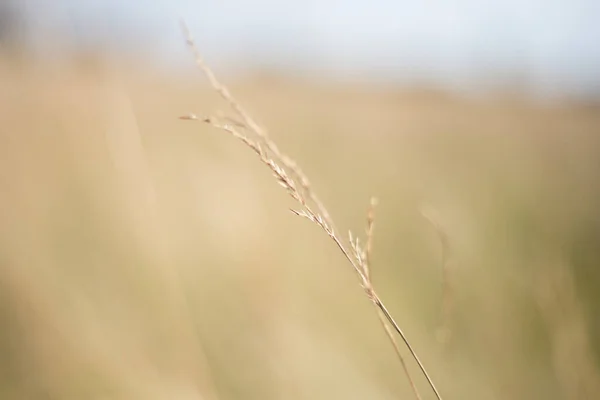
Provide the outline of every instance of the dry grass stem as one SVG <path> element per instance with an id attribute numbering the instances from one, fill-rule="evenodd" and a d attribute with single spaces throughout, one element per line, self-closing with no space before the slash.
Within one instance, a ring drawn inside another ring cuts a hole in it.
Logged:
<path id="1" fill-rule="evenodd" d="M 374 230 L 375 214 L 375 208 L 377 204 L 377 199 L 372 196 L 367 214 L 366 233 L 367 240 L 366 247 L 361 251 L 360 245 L 358 238 L 353 242 L 351 232 L 349 232 L 350 241 L 353 245 L 353 248 L 357 258 L 362 262 L 364 274 L 366 278 L 368 287 L 367 289 L 369 293 L 374 293 L 370 273 L 371 266 Z M 377 306 L 377 314 L 380 322 L 386 334 L 393 346 L 395 352 L 401 364 L 416 399 L 421 400 L 420 394 L 416 386 L 405 361 L 393 332 L 390 327 L 383 311 Z"/>
<path id="2" fill-rule="evenodd" d="M 213 72 L 204 62 L 184 22 L 181 28 L 192 51 L 197 65 L 206 76 L 212 86 L 228 103 L 242 121 L 228 123 L 223 121 L 236 121 L 228 118 L 205 117 L 201 118 L 192 114 L 180 118 L 190 120 L 199 120 L 216 128 L 227 132 L 250 148 L 271 171 L 278 182 L 300 206 L 299 210 L 290 210 L 295 214 L 310 221 L 319 227 L 332 239 L 356 272 L 367 295 L 377 309 L 379 317 L 401 363 L 418 400 L 420 397 L 399 350 L 392 331 L 388 324 L 400 335 L 438 399 L 442 399 L 432 380 L 406 337 L 375 291 L 371 283 L 369 265 L 374 225 L 374 209 L 375 203 L 373 199 L 367 219 L 367 244 L 364 249 L 358 238 L 349 235 L 350 252 L 339 236 L 329 214 L 310 186 L 309 181 L 296 163 L 280 151 L 268 135 L 240 105 L 225 86 L 218 80 Z M 258 138 L 253 140 L 246 134 L 245 129 Z"/>
<path id="3" fill-rule="evenodd" d="M 228 88 L 219 81 L 213 72 L 204 61 L 185 22 L 182 20 L 180 23 L 188 45 L 193 53 L 196 64 L 205 75 L 211 85 L 228 104 L 236 114 L 240 117 L 242 121 L 236 121 L 236 124 L 243 126 L 253 132 L 262 140 L 269 151 L 287 168 L 296 176 L 300 183 L 304 194 L 309 197 L 323 216 L 325 223 L 329 225 L 331 229 L 335 229 L 335 227 L 329 213 L 320 199 L 312 189 L 310 182 L 305 174 L 295 161 L 280 151 L 278 147 L 271 139 L 267 131 L 258 124 L 231 94 Z"/>
<path id="4" fill-rule="evenodd" d="M 386 334 L 390 340 L 393 346 L 395 352 L 398 358 L 407 377 L 416 399 L 421 400 L 420 394 L 408 369 L 408 367 L 400 351 L 400 349 L 393 332 L 387 323 L 386 318 L 384 314 L 381 309 L 377 308 L 378 317 L 384 329 Z"/>

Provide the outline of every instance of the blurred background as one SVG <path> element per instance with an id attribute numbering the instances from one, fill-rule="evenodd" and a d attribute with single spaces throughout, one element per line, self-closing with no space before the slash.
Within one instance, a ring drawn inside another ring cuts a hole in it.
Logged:
<path id="1" fill-rule="evenodd" d="M 404 372 L 352 270 L 331 241 L 317 227 L 287 211 L 294 204 L 252 152 L 225 133 L 179 116 L 232 114 L 196 68 L 179 28 L 178 18 L 184 17 L 208 63 L 282 148 L 302 166 L 342 232 L 363 234 L 370 195 L 378 197 L 372 273 L 376 289 L 408 336 L 445 399 L 591 399 L 600 397 L 600 211 L 597 200 L 600 186 L 600 4 L 592 0 L 412 2 L 398 1 L 231 1 L 0 0 L 0 399 L 414 399 Z M 405 348 L 401 350 L 423 399 L 435 398 Z"/>

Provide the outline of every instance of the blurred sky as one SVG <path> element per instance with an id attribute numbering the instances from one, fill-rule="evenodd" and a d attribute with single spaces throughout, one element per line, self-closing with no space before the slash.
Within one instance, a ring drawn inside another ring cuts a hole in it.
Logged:
<path id="1" fill-rule="evenodd" d="M 190 62 L 178 26 L 178 17 L 184 16 L 207 59 L 214 65 L 233 66 L 240 70 L 257 68 L 382 81 L 393 80 L 413 85 L 426 84 L 462 89 L 479 86 L 512 84 L 551 94 L 562 93 L 600 97 L 600 0 L 422 0 L 418 1 L 392 0 L 307 0 L 303 1 L 247 0 L 18 0 L 38 32 L 38 45 L 49 31 L 69 35 L 82 43 L 109 42 L 122 48 L 133 47 L 155 51 L 161 60 L 177 65 Z"/>

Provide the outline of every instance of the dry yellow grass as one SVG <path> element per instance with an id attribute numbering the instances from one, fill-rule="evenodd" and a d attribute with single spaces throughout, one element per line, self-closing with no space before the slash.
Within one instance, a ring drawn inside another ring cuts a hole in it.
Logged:
<path id="1" fill-rule="evenodd" d="M 235 123 L 223 123 L 213 117 L 204 117 L 200 120 L 220 130 L 227 132 L 243 143 L 259 157 L 260 161 L 270 169 L 276 180 L 298 204 L 299 209 L 289 209 L 293 214 L 306 219 L 318 226 L 335 244 L 359 277 L 360 284 L 368 298 L 374 306 L 384 331 L 388 337 L 399 360 L 416 399 L 421 400 L 421 396 L 407 367 L 395 337 L 395 333 L 400 336 L 438 400 L 442 399 L 435 385 L 406 336 L 375 290 L 370 274 L 372 245 L 374 229 L 374 209 L 377 199 L 372 197 L 367 215 L 366 236 L 366 246 L 362 245 L 360 239 L 348 231 L 348 240 L 343 240 L 329 213 L 312 188 L 307 177 L 295 161 L 280 151 L 265 129 L 259 126 L 232 95 L 227 87 L 222 84 L 203 60 L 186 25 L 182 22 L 182 29 L 197 65 L 213 87 L 242 121 Z M 181 119 L 198 120 L 197 116 L 192 114 Z M 253 134 L 256 138 L 251 138 L 246 132 Z"/>
<path id="2" fill-rule="evenodd" d="M 27 66 L 16 69 L 3 62 L 0 70 L 0 294 L 0 397 L 8 399 L 39 398 L 201 398 L 386 399 L 412 396 L 363 295 L 337 253 L 310 228 L 285 210 L 292 205 L 245 149 L 205 128 L 176 119 L 185 111 L 209 114 L 225 107 L 196 76 L 170 76 L 141 67 L 122 68 L 112 64 L 94 70 L 71 67 Z M 595 398 L 598 394 L 598 320 L 596 316 L 599 215 L 597 210 L 600 116 L 597 106 L 572 104 L 537 106 L 515 98 L 462 99 L 432 92 L 381 90 L 366 87 L 320 86 L 281 81 L 248 81 L 235 84 L 232 90 L 297 159 L 340 224 L 361 232 L 365 221 L 356 213 L 373 192 L 380 198 L 372 279 L 415 345 L 447 399 Z M 451 341 L 441 346 L 436 340 L 442 293 L 439 241 L 430 225 L 418 212 L 425 203 L 435 210 L 452 248 L 452 309 L 446 322 L 452 329 Z M 426 385 L 410 361 L 408 366 L 420 388 Z"/>

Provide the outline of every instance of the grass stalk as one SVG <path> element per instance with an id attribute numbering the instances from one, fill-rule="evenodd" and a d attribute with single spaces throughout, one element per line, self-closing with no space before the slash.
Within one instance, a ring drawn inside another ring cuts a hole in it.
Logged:
<path id="1" fill-rule="evenodd" d="M 266 130 L 262 128 L 238 102 L 226 86 L 222 84 L 204 61 L 185 23 L 181 20 L 181 27 L 198 67 L 204 74 L 213 88 L 229 105 L 241 121 L 233 123 L 231 119 L 212 116 L 199 117 L 193 114 L 180 117 L 181 119 L 201 121 L 228 133 L 248 147 L 257 155 L 261 162 L 269 168 L 278 182 L 294 200 L 298 202 L 299 208 L 290 210 L 296 215 L 309 220 L 325 232 L 341 251 L 356 273 L 367 296 L 376 308 L 379 319 L 402 365 L 417 400 L 421 398 L 399 349 L 393 331 L 400 336 L 438 399 L 442 398 L 428 373 L 407 338 L 374 289 L 371 279 L 370 267 L 374 226 L 374 209 L 376 202 L 373 198 L 367 217 L 367 242 L 365 247 L 350 232 L 348 245 L 341 239 L 328 211 L 312 189 L 310 182 L 302 170 L 295 161 L 282 152 L 270 137 Z M 246 132 L 251 133 L 255 138 L 250 137 Z"/>

